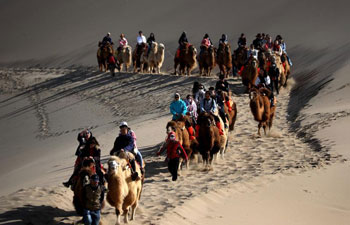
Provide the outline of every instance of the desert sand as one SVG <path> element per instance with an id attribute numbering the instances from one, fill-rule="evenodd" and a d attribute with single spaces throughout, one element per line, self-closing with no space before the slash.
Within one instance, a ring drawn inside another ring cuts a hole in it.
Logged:
<path id="1" fill-rule="evenodd" d="M 350 38 L 348 7 L 348 1 L 265 1 L 236 2 L 230 1 L 167 1 L 162 0 L 133 2 L 129 1 L 47 1 L 1 0 L 0 5 L 0 25 L 2 33 L 0 40 L 0 126 L 1 130 L 0 185 L 0 224 L 72 224 L 80 219 L 75 213 L 72 203 L 72 191 L 62 186 L 62 182 L 68 179 L 73 169 L 77 132 L 89 127 L 100 142 L 104 163 L 119 131 L 118 124 L 125 119 L 137 135 L 139 148 L 147 163 L 145 184 L 134 224 L 337 224 L 350 224 L 350 170 L 348 145 L 350 121 L 349 58 Z M 170 120 L 169 105 L 176 91 L 183 97 L 190 93 L 194 81 L 203 82 L 207 87 L 215 85 L 216 75 L 210 78 L 198 77 L 198 70 L 190 77 L 170 75 L 173 71 L 173 59 L 179 36 L 183 30 L 187 31 L 190 41 L 198 47 L 204 34 L 208 32 L 216 46 L 222 33 L 228 34 L 230 44 L 236 49 L 236 40 L 241 32 L 245 32 L 250 44 L 257 32 L 282 35 L 287 43 L 287 50 L 293 62 L 292 78 L 277 98 L 277 111 L 272 130 L 267 136 L 257 137 L 257 127 L 249 108 L 249 99 L 239 79 L 230 77 L 229 82 L 239 111 L 235 130 L 230 133 L 228 151 L 223 160 L 219 157 L 214 163 L 212 171 L 204 172 L 201 164 L 192 163 L 189 170 L 184 169 L 178 181 L 172 182 L 163 157 L 154 156 L 165 138 L 165 124 Z M 115 43 L 120 33 L 125 33 L 131 46 L 135 45 L 138 30 L 147 34 L 154 31 L 157 41 L 164 43 L 166 48 L 165 62 L 162 75 L 122 73 L 113 78 L 109 74 L 98 71 L 96 59 L 97 43 L 109 30 Z M 104 224 L 115 224 L 114 209 L 107 205 L 102 214 Z"/>

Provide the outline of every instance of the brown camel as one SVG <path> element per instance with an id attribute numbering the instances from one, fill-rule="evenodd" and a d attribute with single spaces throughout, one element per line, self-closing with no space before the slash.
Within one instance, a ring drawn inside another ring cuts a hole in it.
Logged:
<path id="1" fill-rule="evenodd" d="M 266 88 L 262 88 L 258 89 L 254 87 L 250 91 L 249 95 L 250 99 L 250 105 L 251 111 L 256 121 L 259 122 L 258 127 L 258 135 L 261 136 L 260 129 L 262 126 L 264 130 L 264 134 L 266 135 L 266 127 L 268 127 L 270 131 L 271 128 L 275 112 L 276 106 L 270 107 L 270 101 L 268 97 L 269 92 Z"/>
<path id="2" fill-rule="evenodd" d="M 267 66 L 268 59 L 267 54 L 264 50 L 260 50 L 258 53 L 259 68 L 263 68 L 266 71 L 268 64 Z"/>
<path id="3" fill-rule="evenodd" d="M 198 141 L 199 145 L 198 148 L 206 167 L 209 169 L 212 163 L 213 157 L 215 155 L 220 151 L 225 148 L 226 143 L 225 143 L 223 138 L 220 135 L 219 130 L 215 125 L 213 122 L 213 118 L 210 114 L 206 113 L 201 113 L 198 118 L 198 124 L 200 127 L 198 133 Z"/>
<path id="4" fill-rule="evenodd" d="M 222 74 L 226 77 L 224 78 L 228 78 L 228 76 L 232 67 L 232 62 L 231 49 L 229 44 L 221 43 L 220 42 L 217 52 L 217 63 L 220 69 L 220 74 Z"/>
<path id="5" fill-rule="evenodd" d="M 104 71 L 106 72 L 108 68 L 108 57 L 110 54 L 114 55 L 114 52 L 113 45 L 109 44 L 111 43 L 107 43 L 103 47 L 101 42 L 99 42 L 98 47 L 99 47 L 97 53 L 97 59 L 100 71 Z"/>
<path id="6" fill-rule="evenodd" d="M 237 116 L 237 108 L 236 104 L 233 100 L 229 93 L 225 92 L 221 92 L 221 98 L 224 99 L 224 110 L 227 115 L 228 115 L 229 119 L 229 131 L 233 131 Z"/>
<path id="7" fill-rule="evenodd" d="M 248 50 L 248 49 L 244 47 L 240 47 L 240 48 L 236 50 L 232 56 L 233 72 L 234 74 L 241 70 L 242 66 L 244 66 L 247 60 Z"/>
<path id="8" fill-rule="evenodd" d="M 128 161 L 125 157 L 133 157 L 132 153 L 128 153 L 131 155 L 123 157 L 113 156 L 112 155 L 108 161 L 108 171 L 106 177 L 108 184 L 107 202 L 112 206 L 115 207 L 116 211 L 117 220 L 116 224 L 120 224 L 120 218 L 122 214 L 124 217 L 124 222 L 128 224 L 129 218 L 129 210 L 131 206 L 131 216 L 130 220 L 134 219 L 137 206 L 141 196 L 142 188 L 142 183 L 141 179 L 136 179 L 134 182 L 131 177 L 131 171 L 130 166 Z M 140 167 L 136 164 L 136 172 L 141 173 Z"/>
<path id="9" fill-rule="evenodd" d="M 210 46 L 207 48 L 203 46 L 202 47 L 203 49 L 198 57 L 199 71 L 200 77 L 203 73 L 203 69 L 204 71 L 204 75 L 210 76 L 211 74 L 212 69 L 216 66 L 216 49 L 212 46 Z"/>
<path id="10" fill-rule="evenodd" d="M 289 64 L 289 61 L 288 61 L 286 53 L 283 52 L 282 57 L 281 55 L 281 60 L 284 70 L 284 74 L 283 78 L 282 75 L 280 81 L 280 86 L 286 87 L 287 86 L 287 82 L 289 78 L 291 68 Z"/>
<path id="11" fill-rule="evenodd" d="M 134 70 L 134 72 L 143 72 L 144 69 L 147 68 L 145 64 L 147 61 L 146 52 L 147 54 L 147 49 L 148 45 L 144 43 L 140 44 L 142 45 L 136 45 L 136 46 L 133 52 L 132 57 L 133 64 Z"/>
<path id="12" fill-rule="evenodd" d="M 255 82 L 258 76 L 258 61 L 252 57 L 251 57 L 246 65 L 245 65 L 241 75 L 242 75 L 242 82 L 247 88 L 247 92 L 249 92 L 251 88 L 255 85 Z"/>
<path id="13" fill-rule="evenodd" d="M 116 58 L 118 61 L 120 65 L 120 69 L 119 72 L 121 72 L 124 64 L 125 68 L 125 71 L 128 72 L 128 68 L 130 67 L 132 60 L 132 50 L 131 46 L 127 45 L 128 46 L 125 46 L 116 53 Z"/>
<path id="14" fill-rule="evenodd" d="M 84 208 L 83 204 L 84 200 L 83 191 L 85 185 L 89 183 L 89 179 L 92 175 L 96 173 L 94 160 L 89 158 L 83 160 L 82 167 L 80 170 L 78 178 L 76 182 L 72 187 L 72 189 L 74 193 L 73 200 L 73 204 L 78 215 L 82 216 L 83 214 L 83 208 Z"/>
<path id="15" fill-rule="evenodd" d="M 197 64 L 196 55 L 197 57 L 197 51 L 195 47 L 192 45 L 188 44 L 182 49 L 180 49 L 180 51 L 179 56 L 175 55 L 174 63 L 174 67 L 175 71 L 174 74 L 177 75 L 177 68 L 179 65 L 179 74 L 181 75 L 185 73 L 185 71 L 187 75 L 191 75 L 192 70 L 196 68 Z"/>

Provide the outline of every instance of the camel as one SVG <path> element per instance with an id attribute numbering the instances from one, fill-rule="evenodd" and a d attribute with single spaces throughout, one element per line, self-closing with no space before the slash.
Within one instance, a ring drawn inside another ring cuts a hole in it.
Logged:
<path id="1" fill-rule="evenodd" d="M 130 156 L 111 156 L 108 162 L 108 171 L 106 177 L 108 184 L 107 202 L 113 207 L 115 207 L 116 211 L 117 220 L 116 224 L 120 224 L 120 219 L 121 215 L 124 215 L 124 222 L 127 223 L 129 222 L 129 211 L 131 206 L 131 216 L 130 220 L 134 220 L 137 206 L 141 196 L 142 188 L 142 183 L 141 178 L 133 181 L 131 177 L 131 170 L 128 161 L 125 157 L 133 157 L 132 153 L 128 153 Z M 140 167 L 136 164 L 136 171 L 141 175 Z"/>
<path id="2" fill-rule="evenodd" d="M 160 68 L 161 68 L 164 61 L 164 57 L 165 49 L 164 44 L 160 43 L 158 46 L 158 43 L 154 42 L 153 43 L 150 52 L 148 56 L 148 60 L 149 72 L 151 72 L 156 71 L 159 75 L 160 73 Z"/>
<path id="3" fill-rule="evenodd" d="M 213 116 L 205 112 L 200 114 L 198 118 L 198 122 L 199 126 L 200 126 L 198 135 L 199 151 L 202 156 L 203 162 L 205 165 L 207 169 L 209 169 L 212 163 L 213 157 L 219 152 L 223 155 L 224 152 L 226 147 L 227 141 L 227 135 L 226 138 L 220 135 L 219 130 L 213 122 Z"/>
<path id="4" fill-rule="evenodd" d="M 268 59 L 267 57 L 267 53 L 265 51 L 261 50 L 258 53 L 259 68 L 263 68 L 266 72 Z"/>
<path id="5" fill-rule="evenodd" d="M 278 68 L 280 73 L 279 80 L 279 88 L 285 84 L 286 84 L 286 74 L 285 69 L 282 62 L 281 57 L 277 54 L 273 54 L 272 56 L 273 60 L 276 64 L 277 68 Z"/>
<path id="6" fill-rule="evenodd" d="M 127 45 L 128 46 L 124 46 L 120 51 L 116 52 L 116 54 L 115 56 L 118 61 L 120 65 L 120 69 L 119 72 L 121 72 L 123 68 L 123 63 L 125 67 L 125 71 L 128 72 L 128 68 L 130 67 L 132 60 L 132 50 L 131 46 Z"/>
<path id="7" fill-rule="evenodd" d="M 83 204 L 84 200 L 83 191 L 84 185 L 88 184 L 89 183 L 89 179 L 92 175 L 96 173 L 94 160 L 92 159 L 86 159 L 83 161 L 83 165 L 80 170 L 78 178 L 74 186 L 72 186 L 72 189 L 74 193 L 73 200 L 73 204 L 78 215 L 82 216 L 83 214 Z"/>
<path id="8" fill-rule="evenodd" d="M 179 74 L 181 75 L 185 73 L 185 70 L 187 75 L 191 75 L 192 70 L 196 68 L 197 64 L 196 55 L 197 57 L 197 51 L 195 47 L 193 45 L 187 44 L 185 48 L 181 49 L 180 48 L 180 53 L 178 58 L 175 54 L 174 64 L 174 68 L 175 70 L 174 74 L 177 75 L 177 68 L 179 64 Z"/>
<path id="9" fill-rule="evenodd" d="M 133 50 L 132 58 L 134 70 L 134 72 L 143 72 L 144 68 L 146 68 L 145 62 L 146 63 L 147 61 L 146 52 L 147 54 L 147 44 L 143 43 L 142 42 L 141 46 L 136 46 L 134 52 Z"/>
<path id="10" fill-rule="evenodd" d="M 249 49 L 241 47 L 237 49 L 232 56 L 233 72 L 233 74 L 241 70 L 242 66 L 244 66 L 247 60 L 248 50 Z"/>
<path id="11" fill-rule="evenodd" d="M 283 52 L 281 58 L 282 66 L 283 64 L 284 72 L 285 74 L 283 78 L 285 80 L 282 80 L 282 76 L 280 81 L 281 82 L 280 85 L 284 87 L 288 86 L 287 85 L 287 82 L 289 77 L 291 68 L 287 57 L 286 53 Z"/>
<path id="12" fill-rule="evenodd" d="M 100 71 L 105 71 L 105 73 L 108 69 L 108 56 L 111 54 L 115 55 L 114 54 L 114 52 L 113 45 L 112 45 L 108 43 L 106 44 L 102 47 L 102 43 L 100 42 L 99 41 L 98 48 L 99 46 L 97 53 L 97 59 Z"/>
<path id="13" fill-rule="evenodd" d="M 224 99 L 224 109 L 226 114 L 228 115 L 229 119 L 229 131 L 233 131 L 237 116 L 237 108 L 236 103 L 235 103 L 230 95 L 230 93 L 222 92 L 221 92 L 221 98 Z"/>
<path id="14" fill-rule="evenodd" d="M 248 62 L 244 68 L 241 75 L 242 75 L 242 82 L 247 88 L 248 93 L 255 84 L 255 82 L 258 76 L 258 62 L 256 59 L 252 58 L 250 58 Z"/>
<path id="15" fill-rule="evenodd" d="M 203 73 L 203 69 L 204 71 L 204 75 L 210 76 L 211 74 L 212 69 L 216 66 L 216 51 L 214 47 L 213 46 L 207 47 L 209 48 L 201 47 L 205 49 L 203 49 L 198 57 L 199 71 L 200 77 Z"/>
<path id="16" fill-rule="evenodd" d="M 270 102 L 269 98 L 258 89 L 254 87 L 253 87 L 250 92 L 249 94 L 251 111 L 256 121 L 259 122 L 258 127 L 258 135 L 261 136 L 260 129 L 262 126 L 264 130 L 264 134 L 266 135 L 266 127 L 268 127 L 270 131 L 272 125 L 273 119 L 274 117 L 276 106 L 272 107 L 270 107 Z"/>
<path id="17" fill-rule="evenodd" d="M 232 62 L 231 49 L 229 44 L 220 43 L 217 52 L 217 63 L 219 66 L 220 70 L 220 74 L 222 74 L 226 77 L 224 78 L 228 78 L 228 76 L 232 67 Z"/>

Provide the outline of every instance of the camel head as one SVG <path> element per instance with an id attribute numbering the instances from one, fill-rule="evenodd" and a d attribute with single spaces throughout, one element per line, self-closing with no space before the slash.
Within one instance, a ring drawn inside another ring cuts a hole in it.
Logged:
<path id="1" fill-rule="evenodd" d="M 126 160 L 121 158 L 117 156 L 111 156 L 111 157 L 108 161 L 108 173 L 114 173 L 119 174 L 126 169 L 127 163 L 126 165 Z"/>
<path id="2" fill-rule="evenodd" d="M 160 43 L 158 47 L 159 52 L 160 51 L 164 51 L 165 49 L 165 48 L 164 44 Z"/>
<path id="3" fill-rule="evenodd" d="M 231 54 L 231 49 L 229 44 L 226 44 L 224 50 L 225 48 L 225 53 L 227 54 Z"/>
<path id="4" fill-rule="evenodd" d="M 156 52 L 158 49 L 158 43 L 154 42 L 153 42 L 151 46 L 150 46 L 152 50 L 152 51 Z"/>
<path id="5" fill-rule="evenodd" d="M 209 128 L 212 124 L 213 119 L 212 118 L 208 113 L 201 113 L 198 118 L 198 122 L 201 127 L 204 127 Z"/>
<path id="6" fill-rule="evenodd" d="M 257 98 L 259 94 L 259 93 L 258 89 L 254 88 L 252 88 L 249 93 L 249 96 L 250 100 L 253 100 Z"/>
<path id="7" fill-rule="evenodd" d="M 129 46 L 127 46 L 124 48 L 126 53 L 129 54 L 131 54 L 131 47 Z"/>
<path id="8" fill-rule="evenodd" d="M 190 45 L 189 48 L 189 52 L 195 56 L 197 55 L 197 49 L 192 45 Z"/>

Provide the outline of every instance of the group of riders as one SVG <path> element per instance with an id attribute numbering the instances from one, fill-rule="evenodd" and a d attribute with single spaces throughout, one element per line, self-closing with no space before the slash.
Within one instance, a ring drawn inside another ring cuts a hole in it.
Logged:
<path id="1" fill-rule="evenodd" d="M 77 157 L 75 162 L 73 174 L 71 176 L 68 181 L 62 184 L 67 187 L 74 186 L 77 179 L 80 170 L 84 165 L 84 159 L 90 159 L 95 163 L 94 168 L 96 173 L 99 177 L 99 183 L 104 184 L 106 179 L 104 178 L 105 170 L 102 165 L 100 160 L 101 156 L 101 152 L 98 141 L 92 134 L 90 130 L 86 129 L 79 133 L 77 139 L 79 143 L 78 147 L 75 154 Z M 130 129 L 127 123 L 125 121 L 120 124 L 120 131 L 118 136 L 116 137 L 113 148 L 110 152 L 110 155 L 118 155 L 122 152 L 129 152 L 135 155 L 135 160 L 130 160 L 130 165 L 132 172 L 132 179 L 135 180 L 139 178 L 144 175 L 143 159 L 141 154 L 137 147 L 136 140 L 136 136 L 134 131 Z M 136 163 L 140 164 L 141 170 L 141 174 L 136 173 Z"/>
<path id="2" fill-rule="evenodd" d="M 207 88 L 198 82 L 194 82 L 192 90 L 192 95 L 187 95 L 185 100 L 182 100 L 179 93 L 174 93 L 174 99 L 169 106 L 173 121 L 185 116 L 190 116 L 193 123 L 185 126 L 189 132 L 191 140 L 198 138 L 199 125 L 197 121 L 200 113 L 209 113 L 212 117 L 212 123 L 218 127 L 220 135 L 223 135 L 224 129 L 228 127 L 229 118 L 224 108 L 228 108 L 228 111 L 232 110 L 229 101 L 229 95 L 224 95 L 221 93 L 230 93 L 229 84 L 224 75 L 220 75 L 215 87 Z M 92 205 L 100 201 L 103 196 L 106 172 L 101 162 L 101 151 L 99 143 L 90 130 L 86 129 L 78 134 L 77 139 L 79 143 L 75 153 L 77 157 L 75 163 L 73 173 L 67 182 L 62 183 L 66 187 L 74 186 L 78 178 L 80 169 L 85 166 L 85 159 L 93 160 L 95 173 L 91 178 L 91 185 L 86 187 L 86 192 L 91 194 L 86 198 L 90 199 Z M 120 153 L 130 153 L 136 156 L 129 159 L 129 163 L 132 174 L 132 180 L 141 179 L 144 175 L 145 171 L 141 152 L 137 148 L 135 132 L 128 126 L 127 122 L 122 122 L 119 127 L 120 131 L 115 140 L 113 148 L 110 152 L 110 155 L 120 155 Z M 241 34 L 237 43 L 239 47 L 234 51 L 234 55 L 242 48 L 247 50 L 247 62 L 253 58 L 258 60 L 258 51 L 271 51 L 280 56 L 284 53 L 287 55 L 287 59 L 290 65 L 293 65 L 286 53 L 286 45 L 280 35 L 277 35 L 275 41 L 268 35 L 258 33 L 250 48 L 246 48 L 247 42 L 245 35 Z M 274 89 L 278 95 L 278 84 L 279 70 L 273 60 L 268 70 L 259 67 L 259 74 L 254 85 L 270 98 L 272 108 L 274 104 Z M 166 149 L 167 150 L 168 168 L 174 182 L 177 178 L 177 173 L 180 158 L 187 159 L 186 151 L 176 139 L 174 132 L 170 132 L 167 137 L 165 146 L 156 153 L 159 155 Z M 140 30 L 137 39 L 137 51 L 147 45 L 150 46 L 155 42 L 155 37 L 152 32 L 147 39 Z M 176 57 L 179 57 L 181 49 L 188 47 L 189 43 L 186 32 L 183 32 L 178 40 L 179 46 L 176 53 Z M 206 49 L 213 45 L 209 35 L 205 34 L 201 43 L 201 53 Z M 129 44 L 124 34 L 121 33 L 117 52 Z M 107 44 L 114 45 L 109 32 L 103 39 L 100 46 L 101 48 Z M 85 220 L 90 222 L 94 210 L 86 209 L 87 214 Z M 228 44 L 228 39 L 227 35 L 223 34 L 219 41 L 220 44 Z M 138 163 L 141 169 L 141 174 L 136 173 L 136 163 Z M 108 60 L 115 64 L 114 56 Z M 150 47 L 146 53 L 149 54 Z M 223 121 L 223 128 L 220 120 Z M 99 194 L 95 194 L 97 189 Z"/>
<path id="3" fill-rule="evenodd" d="M 154 33 L 150 33 L 149 37 L 146 40 L 146 37 L 144 36 L 142 31 L 139 31 L 136 41 L 137 41 L 136 48 L 136 54 L 141 54 L 142 50 L 146 48 L 147 48 L 147 57 L 150 52 L 152 44 L 152 43 L 156 41 Z M 128 46 L 128 41 L 125 36 L 126 35 L 122 33 L 120 36 L 118 43 L 117 51 L 116 56 L 124 48 Z M 112 33 L 108 32 L 99 45 L 100 49 L 102 49 L 107 45 L 114 45 L 114 43 L 111 38 L 111 34 Z M 115 65 L 120 70 L 120 66 L 116 60 L 114 55 L 111 53 L 108 57 L 108 63 L 111 65 Z"/>

